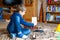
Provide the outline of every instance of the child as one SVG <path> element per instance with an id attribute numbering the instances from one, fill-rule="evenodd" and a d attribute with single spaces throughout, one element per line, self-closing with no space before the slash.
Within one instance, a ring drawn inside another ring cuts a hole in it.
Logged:
<path id="1" fill-rule="evenodd" d="M 9 33 L 11 38 L 19 37 L 20 38 L 27 38 L 28 36 L 27 35 L 32 31 L 28 28 L 23 28 L 21 25 L 21 24 L 25 26 L 32 27 L 34 27 L 34 24 L 32 23 L 26 22 L 23 18 L 24 13 L 25 15 L 26 8 L 25 10 L 24 6 L 20 5 L 17 6 L 17 11 L 13 13 L 10 19 L 11 19 L 7 27 L 8 33 Z"/>

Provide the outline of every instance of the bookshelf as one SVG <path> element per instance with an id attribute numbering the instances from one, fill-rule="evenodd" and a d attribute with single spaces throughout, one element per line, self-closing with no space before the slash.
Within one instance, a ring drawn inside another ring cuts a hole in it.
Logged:
<path id="1" fill-rule="evenodd" d="M 60 23 L 60 0 L 47 0 L 46 3 L 47 1 L 46 12 L 46 22 L 49 23 Z"/>

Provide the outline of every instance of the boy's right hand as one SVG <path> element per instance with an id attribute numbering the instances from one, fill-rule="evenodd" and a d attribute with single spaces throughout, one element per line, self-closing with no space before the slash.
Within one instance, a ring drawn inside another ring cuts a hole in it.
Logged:
<path id="1" fill-rule="evenodd" d="M 38 27 L 36 26 L 29 28 L 31 29 L 35 30 L 33 29 L 38 29 Z"/>

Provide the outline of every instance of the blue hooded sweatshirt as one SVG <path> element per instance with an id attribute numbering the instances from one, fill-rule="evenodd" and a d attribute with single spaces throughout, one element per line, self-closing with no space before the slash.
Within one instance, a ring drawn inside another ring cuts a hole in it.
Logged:
<path id="1" fill-rule="evenodd" d="M 14 12 L 11 17 L 10 20 L 9 25 L 8 23 L 7 29 L 9 33 L 17 33 L 21 31 L 22 33 L 23 26 L 22 28 L 21 24 L 25 26 L 32 27 L 34 26 L 34 24 L 29 22 L 26 22 L 23 18 L 19 13 L 20 12 Z M 25 31 L 24 29 L 23 31 Z M 28 30 L 27 31 L 28 33 Z"/>

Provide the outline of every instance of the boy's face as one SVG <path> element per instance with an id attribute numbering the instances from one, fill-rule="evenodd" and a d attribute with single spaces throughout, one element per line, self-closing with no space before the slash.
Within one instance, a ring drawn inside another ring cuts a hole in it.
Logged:
<path id="1" fill-rule="evenodd" d="M 26 11 L 20 11 L 19 13 L 23 16 L 24 16 Z"/>

